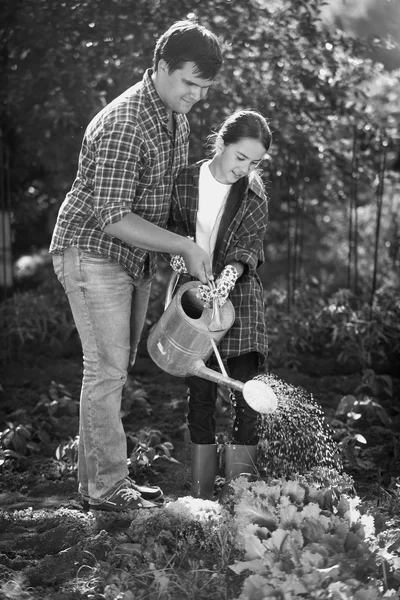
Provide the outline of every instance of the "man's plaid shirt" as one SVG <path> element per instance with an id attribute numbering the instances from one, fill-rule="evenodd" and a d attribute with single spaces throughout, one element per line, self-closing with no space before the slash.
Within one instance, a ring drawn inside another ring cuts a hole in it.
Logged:
<path id="1" fill-rule="evenodd" d="M 268 350 L 268 344 L 265 320 L 265 308 L 262 284 L 256 270 L 264 261 L 264 253 L 263 244 L 266 232 L 268 216 L 267 198 L 260 178 L 253 172 L 242 202 L 238 211 L 227 231 L 221 253 L 217 258 L 214 276 L 218 276 L 226 265 L 233 261 L 239 261 L 246 266 L 243 274 L 237 281 L 229 297 L 235 309 L 235 322 L 219 344 L 220 353 L 224 359 L 254 351 L 258 352 L 260 366 L 264 365 Z M 200 161 L 181 171 L 176 181 L 172 197 L 171 215 L 169 221 L 168 228 L 177 233 L 195 238 L 197 213 L 199 200 L 199 175 L 201 164 L 205 161 Z"/>
<path id="2" fill-rule="evenodd" d="M 154 275 L 156 264 L 156 254 L 131 246 L 104 232 L 105 225 L 120 221 L 125 215 L 132 212 L 161 227 L 165 227 L 168 218 L 173 183 L 179 171 L 187 165 L 189 125 L 185 115 L 175 114 L 175 139 L 167 127 L 168 114 L 154 87 L 150 68 L 145 74 L 142 81 L 130 88 L 103 109 L 90 123 L 85 133 L 80 154 L 77 176 L 60 209 L 49 252 L 56 253 L 72 245 L 87 251 L 106 255 L 124 266 L 134 278 L 141 277 L 146 270 L 150 276 Z"/>

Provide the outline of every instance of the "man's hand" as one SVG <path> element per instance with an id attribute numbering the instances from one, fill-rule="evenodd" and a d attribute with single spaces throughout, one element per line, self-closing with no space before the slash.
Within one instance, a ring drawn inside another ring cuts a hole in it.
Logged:
<path id="1" fill-rule="evenodd" d="M 214 279 L 212 272 L 211 260 L 208 254 L 197 244 L 187 238 L 187 250 L 185 249 L 182 254 L 188 273 L 199 280 L 206 285 Z"/>
<path id="2" fill-rule="evenodd" d="M 198 279 L 203 283 L 207 284 L 209 280 L 213 280 L 211 263 L 209 255 L 198 245 L 190 239 L 166 230 L 133 213 L 129 213 L 119 221 L 115 223 L 107 225 L 104 230 L 107 234 L 113 236 L 130 245 L 147 250 L 159 252 L 166 252 L 172 255 L 181 255 L 186 265 L 187 270 L 189 274 Z"/>

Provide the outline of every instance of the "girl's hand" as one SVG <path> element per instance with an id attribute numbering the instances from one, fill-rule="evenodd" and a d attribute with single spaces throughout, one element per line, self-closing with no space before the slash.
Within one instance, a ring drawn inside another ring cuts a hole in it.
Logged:
<path id="1" fill-rule="evenodd" d="M 179 274 L 188 273 L 185 262 L 182 256 L 178 255 L 172 255 L 170 262 L 170 265 L 175 272 Z"/>
<path id="2" fill-rule="evenodd" d="M 239 272 L 235 267 L 231 265 L 227 265 L 223 270 L 219 276 L 216 281 L 216 286 L 217 296 L 219 300 L 219 306 L 223 306 L 225 303 L 239 276 Z"/>
<path id="3" fill-rule="evenodd" d="M 209 281 L 213 281 L 212 267 L 209 255 L 197 244 L 189 239 L 186 238 L 186 248 L 182 250 L 182 257 L 188 273 L 193 277 L 201 281 L 202 284 L 207 285 Z"/>
<path id="4" fill-rule="evenodd" d="M 196 297 L 200 299 L 204 304 L 205 309 L 206 308 L 210 308 L 212 304 L 214 298 L 217 297 L 217 291 L 216 287 L 213 289 L 210 288 L 210 286 L 204 285 L 200 285 L 199 287 L 198 285 Z"/>
<path id="5" fill-rule="evenodd" d="M 216 284 L 214 289 L 204 285 L 200 285 L 197 292 L 197 297 L 204 303 L 205 307 L 210 307 L 214 299 L 217 298 L 220 308 L 224 305 L 239 276 L 237 269 L 231 265 L 227 265 L 216 280 Z"/>

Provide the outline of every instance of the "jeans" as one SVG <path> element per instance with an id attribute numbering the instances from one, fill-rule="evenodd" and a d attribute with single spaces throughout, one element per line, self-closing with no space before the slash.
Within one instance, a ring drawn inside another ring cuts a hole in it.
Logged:
<path id="1" fill-rule="evenodd" d="M 215 409 L 217 397 L 217 384 L 196 376 L 189 376 L 185 380 L 189 387 L 189 410 L 187 418 L 191 441 L 197 444 L 215 444 Z M 247 404 L 241 392 L 235 390 L 235 399 L 234 403 L 235 413 L 235 419 L 233 425 L 233 443 L 244 445 L 257 445 L 259 437 L 257 429 L 259 414 Z M 239 381 L 245 382 L 258 374 L 258 356 L 255 351 L 241 356 L 228 358 L 227 363 L 227 371 L 230 377 Z"/>
<path id="2" fill-rule="evenodd" d="M 116 485 L 128 475 L 127 460 L 127 443 L 120 412 L 123 387 L 127 379 L 128 370 L 133 366 L 147 311 L 151 284 L 149 280 L 134 280 L 124 268 L 116 262 L 99 254 L 86 252 L 72 245 L 62 253 L 53 255 L 54 270 L 67 295 L 77 329 L 81 340 L 83 352 L 83 377 L 80 401 L 79 444 L 78 455 L 78 475 L 80 491 L 94 499 L 102 498 Z"/>

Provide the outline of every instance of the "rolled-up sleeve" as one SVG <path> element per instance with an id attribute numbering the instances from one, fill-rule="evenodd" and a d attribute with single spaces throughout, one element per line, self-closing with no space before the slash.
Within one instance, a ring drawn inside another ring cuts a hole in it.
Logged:
<path id="1" fill-rule="evenodd" d="M 250 272 L 254 272 L 264 262 L 264 240 L 266 232 L 268 215 L 267 208 L 267 201 L 255 195 L 251 194 L 251 198 L 244 218 L 241 222 L 239 227 L 233 235 L 226 258 L 227 265 L 234 260 L 242 263 L 247 266 Z"/>
<path id="2" fill-rule="evenodd" d="M 99 139 L 95 141 L 96 145 L 96 159 L 94 183 L 94 210 L 100 226 L 103 230 L 106 225 L 120 221 L 126 215 L 132 212 L 132 203 L 138 183 L 141 164 L 141 139 L 140 132 L 134 124 L 118 122 L 104 128 Z"/>

